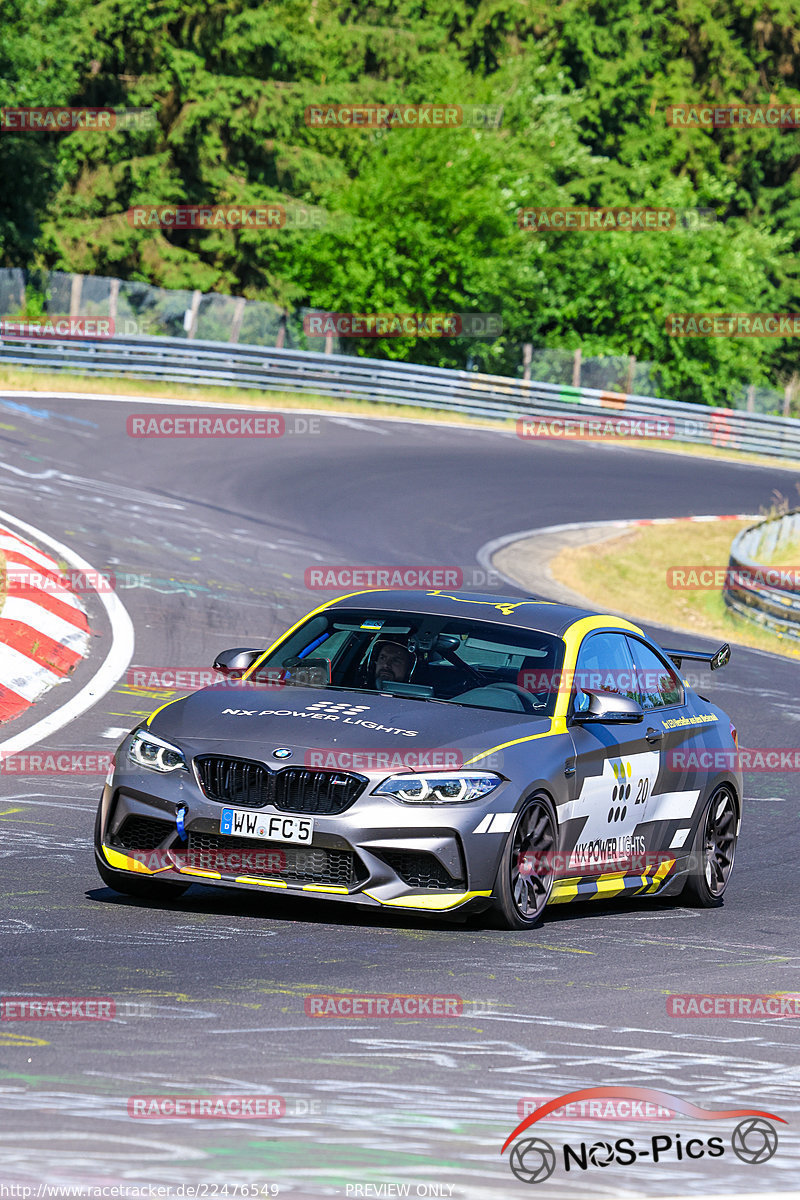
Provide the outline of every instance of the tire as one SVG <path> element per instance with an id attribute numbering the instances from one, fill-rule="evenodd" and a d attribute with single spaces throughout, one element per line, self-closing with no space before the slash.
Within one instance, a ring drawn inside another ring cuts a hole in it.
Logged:
<path id="1" fill-rule="evenodd" d="M 504 928 L 519 930 L 534 928 L 540 921 L 552 889 L 553 879 L 553 856 L 556 850 L 557 822 L 552 804 L 546 796 L 540 794 L 531 798 L 520 811 L 504 847 L 493 889 L 493 907 Z"/>
<path id="2" fill-rule="evenodd" d="M 148 877 L 143 877 L 118 871 L 110 867 L 104 860 L 101 847 L 100 826 L 101 807 L 99 805 L 95 822 L 94 841 L 96 867 L 103 882 L 106 886 L 122 894 L 142 899 L 156 901 L 168 901 L 177 899 L 188 890 L 189 884 L 175 884 Z"/>
<path id="3" fill-rule="evenodd" d="M 721 906 L 732 873 L 737 840 L 738 808 L 734 794 L 727 785 L 722 785 L 713 793 L 706 806 L 699 824 L 692 849 L 692 866 L 683 891 L 682 900 L 695 907 L 712 908 Z"/>

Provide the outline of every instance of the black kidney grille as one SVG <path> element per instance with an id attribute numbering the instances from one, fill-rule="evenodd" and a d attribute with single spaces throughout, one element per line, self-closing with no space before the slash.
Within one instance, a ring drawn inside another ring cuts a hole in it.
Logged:
<path id="1" fill-rule="evenodd" d="M 360 795 L 367 783 L 365 778 L 350 773 L 307 769 L 294 766 L 273 771 L 260 762 L 219 756 L 204 756 L 194 759 L 204 794 L 213 801 L 248 808 L 261 808 L 272 806 L 282 811 L 307 814 L 334 815 L 345 811 Z"/>
<path id="2" fill-rule="evenodd" d="M 187 862 L 191 865 L 219 871 L 224 874 L 260 876 L 297 884 L 312 883 L 351 889 L 367 877 L 360 861 L 352 851 L 317 847 L 306 847 L 210 833 L 196 833 L 189 831 L 188 836 L 188 851 Z M 230 851 L 246 851 L 251 853 L 238 861 L 235 868 L 230 866 Z"/>
<path id="3" fill-rule="evenodd" d="M 168 836 L 175 833 L 175 825 L 167 822 L 142 816 L 128 815 L 120 828 L 113 836 L 111 840 L 111 845 L 131 850 L 150 851 L 161 845 Z"/>
<path id="4" fill-rule="evenodd" d="M 464 881 L 452 878 L 442 863 L 432 853 L 419 851 L 381 851 L 381 855 L 406 884 L 414 887 L 443 890 L 456 887 Z"/>

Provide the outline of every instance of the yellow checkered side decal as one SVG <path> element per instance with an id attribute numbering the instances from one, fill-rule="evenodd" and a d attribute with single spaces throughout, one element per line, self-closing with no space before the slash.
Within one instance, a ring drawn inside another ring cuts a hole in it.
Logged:
<path id="1" fill-rule="evenodd" d="M 568 903 L 578 898 L 578 888 L 580 884 L 580 878 L 570 878 L 555 881 L 551 893 L 548 904 Z"/>
<path id="2" fill-rule="evenodd" d="M 609 899 L 627 892 L 652 894 L 658 890 L 675 864 L 675 859 L 647 867 L 642 874 L 626 874 L 622 872 L 611 872 L 595 877 L 573 877 L 558 880 L 554 883 L 548 904 L 567 903 L 578 900 Z"/>
<path id="3" fill-rule="evenodd" d="M 675 859 L 663 862 L 658 868 L 653 876 L 653 881 L 647 891 L 651 893 L 657 891 L 675 864 Z"/>
<path id="4" fill-rule="evenodd" d="M 597 886 L 595 898 L 608 899 L 620 894 L 626 890 L 630 885 L 624 872 L 613 872 L 599 876 L 596 882 Z"/>

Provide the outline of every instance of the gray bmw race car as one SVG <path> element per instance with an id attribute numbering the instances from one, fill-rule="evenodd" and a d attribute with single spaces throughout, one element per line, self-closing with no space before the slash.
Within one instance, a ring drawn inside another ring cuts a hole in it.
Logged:
<path id="1" fill-rule="evenodd" d="M 272 647 L 226 650 L 214 663 L 224 681 L 163 706 L 123 740 L 104 787 L 94 832 L 97 866 L 104 883 L 121 892 L 152 898 L 175 898 L 193 882 L 438 914 L 495 907 L 505 927 L 534 927 L 547 905 L 618 896 L 678 896 L 707 908 L 720 904 L 731 875 L 743 804 L 736 731 L 724 712 L 691 689 L 680 674 L 682 658 L 703 661 L 713 670 L 729 660 L 728 645 L 713 654 L 661 649 L 629 621 L 554 603 L 453 593 L 382 591 L 351 594 L 324 604 L 285 633 Z"/>

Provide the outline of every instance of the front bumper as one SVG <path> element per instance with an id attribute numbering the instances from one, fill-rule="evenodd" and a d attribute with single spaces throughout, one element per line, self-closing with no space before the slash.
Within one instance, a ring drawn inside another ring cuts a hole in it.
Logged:
<path id="1" fill-rule="evenodd" d="M 501 793 L 507 792 L 499 807 L 514 807 L 506 782 L 483 800 L 454 806 L 405 805 L 371 793 L 379 778 L 371 779 L 362 795 L 345 811 L 335 815 L 314 815 L 314 837 L 310 846 L 228 836 L 219 833 L 222 804 L 205 796 L 192 770 L 162 775 L 133 766 L 127 759 L 125 742 L 117 757 L 118 767 L 104 787 L 100 808 L 96 852 L 111 869 L 178 883 L 198 882 L 213 886 L 332 899 L 337 901 L 438 913 L 466 907 L 475 911 L 488 907 L 504 838 L 473 838 L 474 831 L 497 807 Z M 177 817 L 180 809 L 186 810 L 184 839 L 178 834 Z M 266 816 L 287 814 L 269 806 L 256 811 Z"/>

